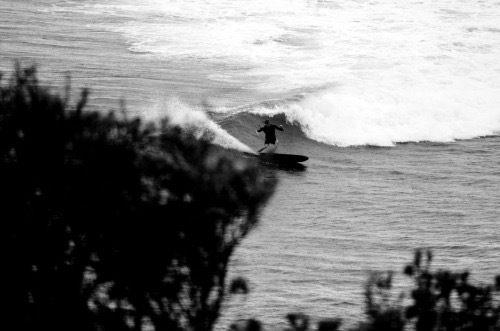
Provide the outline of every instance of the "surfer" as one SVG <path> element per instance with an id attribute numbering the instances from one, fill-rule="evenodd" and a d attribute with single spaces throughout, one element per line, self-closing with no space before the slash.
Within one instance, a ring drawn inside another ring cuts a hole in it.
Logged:
<path id="1" fill-rule="evenodd" d="M 273 124 L 270 124 L 269 120 L 265 120 L 264 124 L 266 124 L 264 126 L 255 131 L 258 133 L 263 131 L 265 134 L 265 146 L 259 150 L 258 149 L 258 153 L 264 152 L 268 153 L 272 153 L 276 150 L 278 142 L 278 141 L 276 137 L 275 130 L 284 131 L 283 126 L 281 125 L 277 126 Z"/>

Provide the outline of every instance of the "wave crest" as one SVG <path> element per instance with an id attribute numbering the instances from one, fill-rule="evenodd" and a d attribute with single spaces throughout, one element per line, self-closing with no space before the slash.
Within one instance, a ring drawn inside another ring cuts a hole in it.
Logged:
<path id="1" fill-rule="evenodd" d="M 449 142 L 459 139 L 469 139 L 482 136 L 499 134 L 500 126 L 500 105 L 496 96 L 491 91 L 469 89 L 459 93 L 449 90 L 438 93 L 430 86 L 426 89 L 399 91 L 400 93 L 379 88 L 375 89 L 379 94 L 369 93 L 369 91 L 344 87 L 312 94 L 299 101 L 286 105 L 279 105 L 271 109 L 257 107 L 252 112 L 261 115 L 274 115 L 282 112 L 290 123 L 299 123 L 307 137 L 322 143 L 339 146 L 371 145 L 378 146 L 392 146 L 396 143 L 405 142 Z"/>
<path id="2" fill-rule="evenodd" d="M 233 149 L 245 152 L 254 153 L 252 149 L 232 136 L 211 119 L 203 109 L 192 105 L 188 105 L 177 98 L 171 98 L 155 106 L 143 115 L 146 119 L 155 121 L 166 117 L 172 125 L 178 126 L 185 131 L 190 133 L 199 139 L 205 139 L 215 144 L 227 149 Z"/>

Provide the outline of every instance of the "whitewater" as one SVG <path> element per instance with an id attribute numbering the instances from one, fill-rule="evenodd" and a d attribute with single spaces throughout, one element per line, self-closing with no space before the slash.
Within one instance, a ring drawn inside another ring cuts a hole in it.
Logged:
<path id="1" fill-rule="evenodd" d="M 152 120 L 168 117 L 171 122 L 236 154 L 262 148 L 263 138 L 254 132 L 266 118 L 286 129 L 278 134 L 280 152 L 310 156 L 303 169 L 262 168 L 265 175 L 279 178 L 280 183 L 274 196 L 264 210 L 259 227 L 246 238 L 233 257 L 229 276 L 247 276 L 252 292 L 246 297 L 227 302 L 217 328 L 224 331 L 235 318 L 259 318 L 269 329 L 284 325 L 287 312 L 305 312 L 313 318 L 342 317 L 346 326 L 353 325 L 363 318 L 363 286 L 371 271 L 395 270 L 398 290 L 405 287 L 405 278 L 399 273 L 416 248 L 431 248 L 435 252 L 437 268 L 472 271 L 473 279 L 484 283 L 500 272 L 500 226 L 498 222 L 500 186 L 500 2 L 475 0 L 362 1 L 354 0 L 201 0 L 86 0 L 74 1 L 46 0 L 34 1 L 0 0 L 0 71 L 7 73 L 15 60 L 39 66 L 41 80 L 60 92 L 69 73 L 74 90 L 88 86 L 92 91 L 89 109 L 118 109 L 121 100 L 130 115 Z"/>
<path id="2" fill-rule="evenodd" d="M 230 86 L 237 85 L 255 95 L 255 101 L 268 97 L 301 96 L 301 100 L 269 109 L 265 107 L 251 107 L 248 111 L 259 113 L 284 113 L 289 121 L 301 125 L 308 136 L 316 141 L 339 146 L 366 145 L 390 146 L 398 142 L 438 141 L 443 142 L 496 134 L 500 131 L 500 7 L 496 2 L 473 1 L 421 1 L 396 4 L 392 1 L 242 1 L 133 1 L 92 2 L 77 6 L 73 3 L 57 5 L 54 10 L 76 10 L 93 18 L 101 27 L 122 34 L 132 52 L 144 53 L 178 63 L 195 62 L 211 69 L 204 78 Z M 222 108 L 230 114 L 232 109 Z"/>

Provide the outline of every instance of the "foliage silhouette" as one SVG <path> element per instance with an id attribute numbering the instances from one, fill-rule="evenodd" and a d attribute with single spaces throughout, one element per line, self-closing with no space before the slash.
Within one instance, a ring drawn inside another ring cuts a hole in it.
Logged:
<path id="1" fill-rule="evenodd" d="M 22 69 L 18 66 L 8 83 L 0 78 L 0 196 L 3 228 L 1 233 L 4 301 L 2 328 L 8 330 L 155 330 L 211 330 L 217 318 L 226 293 L 248 295 L 249 288 L 244 278 L 236 278 L 225 288 L 228 263 L 235 248 L 257 223 L 260 211 L 271 194 L 276 182 L 261 176 L 256 166 L 235 158 L 165 122 L 153 124 L 108 114 L 84 111 L 89 93 L 84 89 L 74 107 L 70 103 L 69 86 L 63 98 L 40 86 L 34 68 Z M 468 272 L 435 271 L 431 269 L 432 252 L 417 250 L 413 261 L 403 271 L 414 283 L 409 296 L 394 295 L 392 285 L 393 273 L 374 274 L 368 281 L 365 288 L 366 320 L 351 330 L 376 331 L 399 331 L 410 328 L 419 331 L 500 331 L 500 275 L 492 285 L 470 285 Z M 307 314 L 287 314 L 289 330 L 308 331 L 312 324 Z M 316 329 L 322 331 L 340 330 L 341 319 L 326 319 L 318 322 Z M 261 322 L 252 319 L 231 326 L 233 330 L 264 330 Z M 412 302 L 405 305 L 405 298 Z"/>
<path id="2" fill-rule="evenodd" d="M 452 272 L 445 270 L 432 271 L 430 267 L 432 259 L 432 251 L 426 251 L 426 264 L 422 263 L 422 253 L 419 249 L 415 254 L 414 262 L 405 268 L 405 273 L 414 279 L 415 287 L 412 292 L 413 304 L 405 309 L 405 313 L 408 320 L 415 321 L 415 327 L 416 331 L 435 330 L 448 330 L 479 331 L 500 330 L 499 318 L 500 314 L 500 303 L 498 299 L 500 289 L 498 275 L 494 284 L 481 286 L 469 284 L 469 272 Z"/>
<path id="3" fill-rule="evenodd" d="M 17 67 L 10 81 L 0 80 L 0 198 L 2 209 L 3 274 L 7 277 L 3 284 L 4 314 L 3 323 L 7 330 L 141 330 L 146 327 L 156 330 L 210 330 L 217 318 L 224 297 L 227 266 L 234 249 L 257 223 L 260 211 L 272 192 L 276 181 L 261 177 L 257 166 L 234 158 L 164 122 L 153 124 L 114 115 L 84 111 L 89 91 L 83 90 L 75 106 L 70 105 L 69 89 L 63 98 L 40 86 L 35 69 Z"/>
<path id="4" fill-rule="evenodd" d="M 412 278 L 414 284 L 407 296 L 404 292 L 396 295 L 393 290 L 393 272 L 381 273 L 375 273 L 368 279 L 365 289 L 365 320 L 349 330 L 354 331 L 400 331 L 405 330 L 428 331 L 500 331 L 500 275 L 496 277 L 493 284 L 485 285 L 470 285 L 468 272 L 452 272 L 444 270 L 433 271 L 431 266 L 433 252 L 417 250 L 413 262 L 404 268 L 404 274 Z M 311 330 L 312 323 L 307 315 L 299 313 L 286 315 L 289 325 L 288 331 L 302 331 Z M 336 331 L 341 329 L 341 319 L 324 319 L 319 321 L 314 329 L 320 331 Z M 264 329 L 258 321 L 252 320 L 253 324 L 248 324 L 233 325 L 235 331 L 249 331 L 251 325 L 259 325 L 258 331 Z M 405 298 L 411 298 L 411 303 L 405 305 Z M 422 258 L 425 252 L 425 264 Z"/>
<path id="5" fill-rule="evenodd" d="M 370 318 L 369 322 L 365 324 L 363 329 L 370 330 L 381 330 L 394 331 L 403 330 L 406 324 L 418 331 L 483 331 L 500 330 L 499 319 L 500 315 L 499 286 L 499 276 L 497 276 L 494 284 L 486 285 L 473 285 L 469 283 L 469 272 L 453 272 L 446 270 L 432 270 L 431 266 L 433 255 L 430 250 L 417 250 L 412 263 L 407 265 L 404 269 L 404 274 L 412 278 L 414 286 L 410 292 L 412 303 L 405 307 L 401 300 L 405 297 L 401 294 L 397 300 L 391 301 L 392 275 L 374 277 L 375 281 L 368 281 L 366 294 L 367 298 L 367 313 Z"/>

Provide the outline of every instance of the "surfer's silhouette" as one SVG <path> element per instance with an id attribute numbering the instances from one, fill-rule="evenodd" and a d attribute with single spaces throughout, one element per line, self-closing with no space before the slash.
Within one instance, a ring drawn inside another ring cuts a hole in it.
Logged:
<path id="1" fill-rule="evenodd" d="M 282 124 L 278 126 L 273 124 L 270 124 L 269 120 L 265 120 L 264 125 L 264 126 L 255 131 L 258 133 L 263 131 L 265 134 L 265 146 L 259 150 L 257 151 L 260 153 L 264 152 L 267 153 L 273 153 L 276 149 L 279 142 L 276 137 L 275 130 L 284 131 Z"/>

